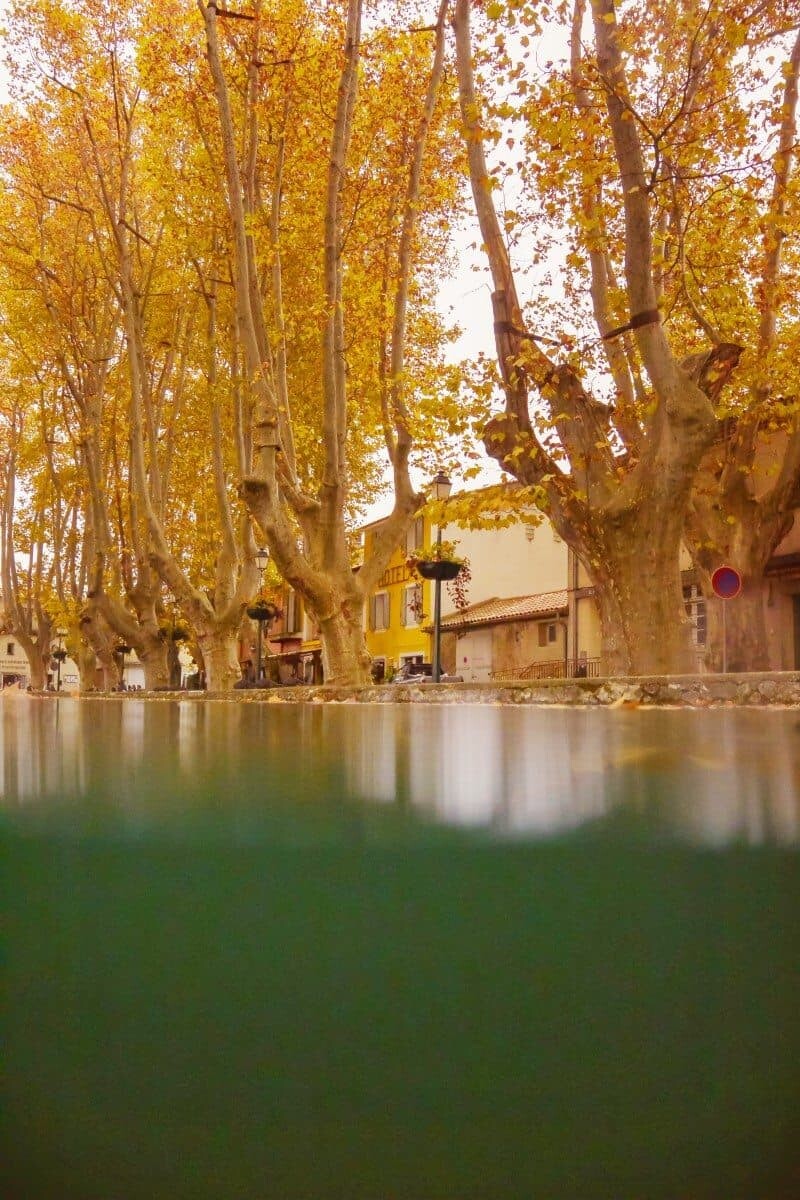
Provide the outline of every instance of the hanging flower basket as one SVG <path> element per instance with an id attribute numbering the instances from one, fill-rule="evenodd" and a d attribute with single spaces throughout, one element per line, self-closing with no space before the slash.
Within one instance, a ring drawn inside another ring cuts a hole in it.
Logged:
<path id="1" fill-rule="evenodd" d="M 116 653 L 124 656 L 131 652 L 132 647 L 126 643 L 119 643 L 116 648 Z"/>
<path id="2" fill-rule="evenodd" d="M 448 586 L 448 593 L 456 609 L 461 610 L 467 608 L 467 589 L 472 577 L 468 558 L 458 556 L 456 552 L 456 543 L 449 541 L 438 541 L 433 545 L 419 548 L 407 557 L 407 568 L 419 578 L 434 581 L 446 582 Z"/>
<path id="3" fill-rule="evenodd" d="M 180 624 L 173 625 L 164 623 L 160 627 L 159 632 L 159 636 L 162 641 L 171 641 L 175 642 L 184 641 L 188 641 L 190 637 L 190 632 L 187 626 Z"/>
<path id="4" fill-rule="evenodd" d="M 63 663 L 66 659 L 68 655 L 66 650 L 62 648 L 56 648 L 52 653 L 52 658 L 57 662 Z"/>
<path id="5" fill-rule="evenodd" d="M 281 615 L 281 610 L 273 603 L 263 600 L 258 600 L 246 609 L 247 616 L 251 619 L 258 622 L 268 622 L 273 620 Z"/>
<path id="6" fill-rule="evenodd" d="M 455 579 L 463 569 L 463 563 L 450 561 L 418 560 L 415 564 L 415 569 L 422 578 L 429 580 L 449 581 Z"/>

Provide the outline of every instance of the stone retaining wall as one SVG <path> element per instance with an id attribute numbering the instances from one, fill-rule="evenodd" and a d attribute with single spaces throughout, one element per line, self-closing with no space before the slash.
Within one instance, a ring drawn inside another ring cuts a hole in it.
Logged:
<path id="1" fill-rule="evenodd" d="M 152 693 L 142 692 L 107 694 L 130 699 L 179 699 L 190 702 L 212 699 L 243 703 L 400 703 L 543 704 L 627 707 L 662 705 L 705 707 L 729 705 L 763 706 L 767 705 L 800 706 L 800 672 L 781 672 L 728 675 L 698 675 L 624 678 L 524 681 L 497 683 L 425 684 L 387 684 L 362 687 L 308 686 L 239 690 L 226 693 L 210 693 L 189 691 Z"/>

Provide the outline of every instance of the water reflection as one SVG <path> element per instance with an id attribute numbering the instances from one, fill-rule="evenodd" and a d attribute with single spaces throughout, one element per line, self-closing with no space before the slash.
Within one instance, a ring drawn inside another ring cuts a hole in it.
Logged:
<path id="1" fill-rule="evenodd" d="M 226 812 L 274 801 L 302 803 L 336 795 L 418 813 L 445 824 L 488 829 L 498 836 L 550 836 L 572 830 L 603 828 L 621 819 L 712 846 L 732 842 L 793 844 L 800 840 L 800 722 L 795 712 L 772 710 L 639 710 L 632 712 L 488 706 L 340 705 L 281 706 L 185 701 L 44 700 L 18 695 L 0 700 L 0 790 L 6 808 L 91 795 L 135 811 L 145 806 L 190 803 L 199 796 Z"/>
<path id="2" fill-rule="evenodd" d="M 620 712 L 489 706 L 358 708 L 343 722 L 341 710 L 327 708 L 321 713 L 326 740 L 340 742 L 349 790 L 358 796 L 420 808 L 451 824 L 490 827 L 499 834 L 550 835 L 614 819 L 622 812 L 639 815 L 644 824 L 714 845 L 735 841 L 793 844 L 800 840 L 800 725 L 796 713 L 746 710 Z"/>

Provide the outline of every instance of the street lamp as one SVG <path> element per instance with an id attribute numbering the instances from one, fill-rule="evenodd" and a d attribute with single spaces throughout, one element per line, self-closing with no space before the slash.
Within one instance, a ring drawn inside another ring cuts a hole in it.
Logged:
<path id="1" fill-rule="evenodd" d="M 117 646 L 117 652 L 120 657 L 121 666 L 120 667 L 120 681 L 119 690 L 124 692 L 126 690 L 125 677 L 125 663 L 126 655 L 131 652 L 132 646 L 122 640 Z"/>
<path id="2" fill-rule="evenodd" d="M 67 653 L 63 645 L 63 640 L 66 635 L 67 631 L 62 629 L 57 629 L 57 635 L 59 642 L 58 646 L 52 656 L 55 660 L 57 664 L 57 673 L 56 692 L 60 691 L 61 683 L 61 666 L 67 657 Z"/>
<path id="3" fill-rule="evenodd" d="M 432 672 L 432 682 L 439 682 L 441 677 L 441 579 L 436 577 L 434 592 L 434 642 Z M 432 488 L 435 499 L 440 502 L 444 502 L 448 499 L 452 486 L 451 481 L 440 469 L 433 481 Z M 440 519 L 437 529 L 437 558 L 439 557 L 442 538 L 442 524 Z"/>
<path id="4" fill-rule="evenodd" d="M 257 657 L 255 679 L 257 685 L 261 683 L 262 673 L 262 631 L 265 620 L 269 620 L 269 616 L 261 615 L 265 608 L 264 602 L 261 593 L 263 589 L 263 577 L 269 561 L 269 552 L 265 547 L 259 547 L 254 556 L 256 565 L 260 573 L 259 597 L 252 611 L 259 613 L 256 617 L 258 629 L 257 634 Z"/>

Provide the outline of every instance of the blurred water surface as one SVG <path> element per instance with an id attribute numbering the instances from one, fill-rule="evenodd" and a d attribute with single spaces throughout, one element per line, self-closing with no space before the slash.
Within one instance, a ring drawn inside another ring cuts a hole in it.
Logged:
<path id="1" fill-rule="evenodd" d="M 23 696 L 1 703 L 0 793 L 5 809 L 50 814 L 62 803 L 85 799 L 140 820 L 166 818 L 177 809 L 185 822 L 215 807 L 223 819 L 242 809 L 268 817 L 270 805 L 376 804 L 445 824 L 533 838 L 612 821 L 711 845 L 729 842 L 796 844 L 800 835 L 800 714 L 793 711 L 740 709 L 623 711 L 463 705 L 277 705 L 119 700 L 34 700 Z"/>
<path id="2" fill-rule="evenodd" d="M 4 924 L 1 1194 L 64 1200 L 779 1200 L 800 1196 L 800 870 L 800 715 L 787 710 L 584 710 L 430 705 L 277 705 L 121 700 L 42 700 L 21 696 L 0 700 L 0 838 Z"/>

